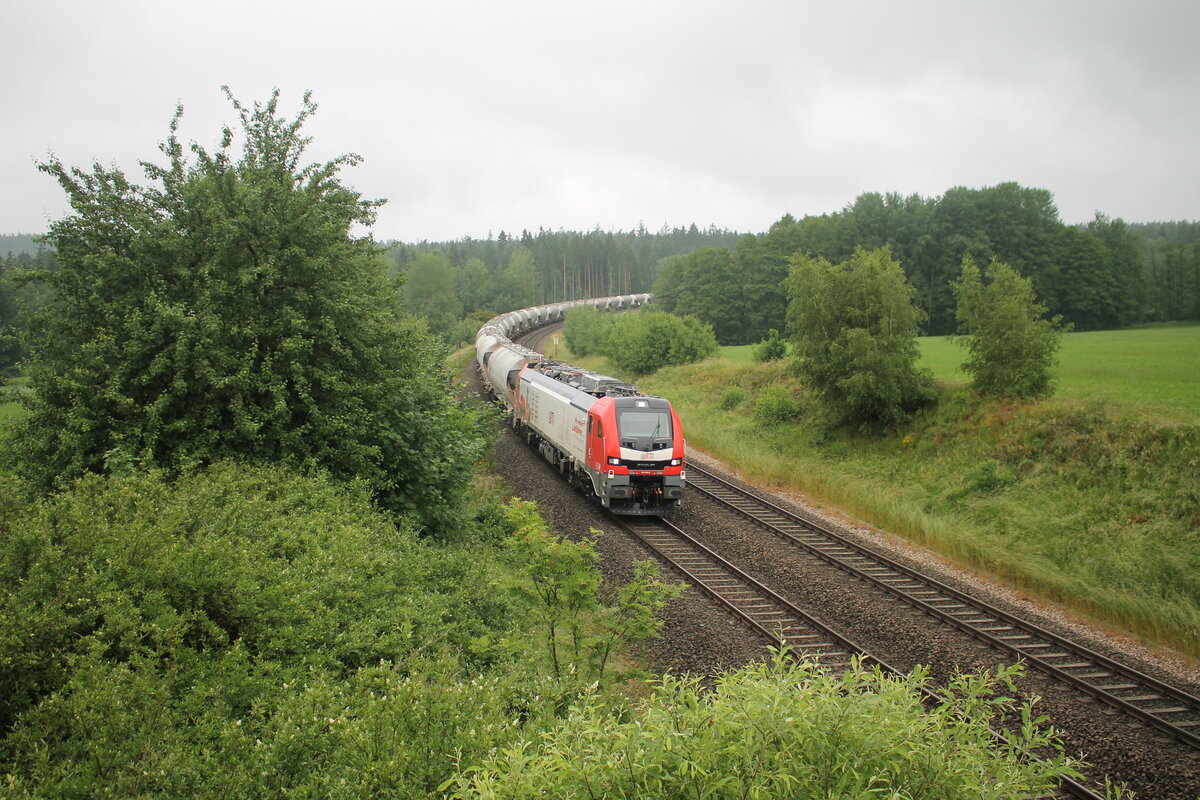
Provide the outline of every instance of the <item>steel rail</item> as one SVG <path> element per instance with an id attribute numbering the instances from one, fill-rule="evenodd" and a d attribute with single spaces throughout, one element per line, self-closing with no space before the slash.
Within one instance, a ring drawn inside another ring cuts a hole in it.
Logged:
<path id="1" fill-rule="evenodd" d="M 1200 748 L 1200 737 L 1190 729 L 1200 727 L 1200 699 L 1181 690 L 956 589 L 729 482 L 689 462 L 687 487 L 702 493 L 828 563 L 989 644 L 1024 659 L 1034 667 L 1111 706 L 1195 748 Z"/>
<path id="2" fill-rule="evenodd" d="M 764 638 L 775 644 L 786 644 L 794 651 L 820 659 L 829 657 L 845 659 L 825 666 L 847 667 L 851 656 L 861 654 L 863 659 L 898 674 L 896 669 L 874 657 L 815 617 L 801 609 L 667 520 L 658 517 L 614 518 L 617 524 L 631 534 L 706 594 L 749 625 Z"/>
<path id="3" fill-rule="evenodd" d="M 856 655 L 861 663 L 878 665 L 885 672 L 899 677 L 906 674 L 887 662 L 873 655 L 817 618 L 798 607 L 667 520 L 654 517 L 625 518 L 612 515 L 612 522 L 629 533 L 691 583 L 772 644 L 788 644 L 790 654 L 803 653 L 825 668 L 845 668 Z M 1100 796 L 1072 778 L 1064 776 L 1060 778 L 1060 796 L 1086 800 L 1102 800 Z M 928 687 L 921 688 L 926 704 L 941 704 L 945 699 Z M 786 617 L 770 611 L 771 605 L 794 618 L 785 626 Z M 995 732 L 998 742 L 1004 745 L 1008 743 L 1004 736 Z M 825 663 L 820 659 L 838 659 L 832 663 Z M 829 640 L 816 643 L 813 639 Z"/>

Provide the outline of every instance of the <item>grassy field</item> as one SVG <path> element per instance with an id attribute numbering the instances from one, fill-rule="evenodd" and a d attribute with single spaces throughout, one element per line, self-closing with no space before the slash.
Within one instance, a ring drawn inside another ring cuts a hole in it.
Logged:
<path id="1" fill-rule="evenodd" d="M 944 384 L 938 403 L 904 427 L 876 440 L 821 429 L 813 398 L 783 364 L 752 364 L 749 348 L 725 348 L 718 359 L 665 370 L 639 380 L 645 390 L 671 398 L 682 416 L 689 443 L 715 456 L 757 483 L 803 491 L 814 501 L 925 546 L 958 563 L 1117 629 L 1200 659 L 1200 339 L 1200 325 L 1069 335 L 1064 340 L 1059 394 L 1036 404 L 984 402 L 972 397 L 955 371 L 964 351 L 943 339 L 922 340 L 925 362 Z M 799 404 L 797 418 L 785 424 L 765 424 L 754 419 L 758 392 L 771 385 L 783 386 Z M 587 367 L 609 371 L 603 359 L 585 359 Z"/>
<path id="2" fill-rule="evenodd" d="M 1122 414 L 1132 414 L 1163 422 L 1200 423 L 1200 324 L 1182 324 L 1115 331 L 1080 332 L 1065 335 L 1060 353 L 1056 395 L 1061 398 L 1109 403 Z M 966 385 L 969 377 L 958 368 L 965 358 L 965 349 L 947 336 L 919 338 L 922 366 L 930 369 L 938 381 L 948 386 Z M 752 365 L 752 345 L 721 348 L 722 358 L 732 364 Z"/>
<path id="3" fill-rule="evenodd" d="M 1200 325 L 1191 324 L 1141 328 L 1129 330 L 1070 333 L 1065 336 L 1059 355 L 1058 394 L 1063 397 L 1109 402 L 1123 411 L 1169 422 L 1192 422 L 1200 420 Z M 922 365 L 931 369 L 938 380 L 952 385 L 966 383 L 967 377 L 958 367 L 964 359 L 964 348 L 945 337 L 926 337 L 921 339 Z"/>

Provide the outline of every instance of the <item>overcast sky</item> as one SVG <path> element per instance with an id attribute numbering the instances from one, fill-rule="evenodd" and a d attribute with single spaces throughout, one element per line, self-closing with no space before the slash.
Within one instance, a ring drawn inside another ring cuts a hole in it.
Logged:
<path id="1" fill-rule="evenodd" d="M 536 229 L 628 229 L 697 223 L 759 233 L 781 216 L 836 212 L 867 190 L 934 197 L 954 186 L 982 187 L 1008 181 L 1052 191 L 1064 222 L 1086 222 L 1097 210 L 1130 221 L 1200 218 L 1200 4 L 1194 0 L 1121 2 L 926 2 L 667 1 L 447 0 L 228 2 L 13 0 L 0 9 L 0 233 L 38 232 L 68 211 L 61 189 L 34 166 L 51 151 L 69 165 L 116 164 L 140 179 L 137 159 L 155 159 L 177 101 L 186 108 L 181 137 L 212 147 L 235 115 L 219 88 L 224 83 L 247 105 L 279 86 L 289 115 L 309 88 L 321 109 L 308 125 L 314 161 L 353 150 L 365 158 L 343 178 L 369 198 L 387 198 L 374 231 L 376 239 L 443 240 Z"/>

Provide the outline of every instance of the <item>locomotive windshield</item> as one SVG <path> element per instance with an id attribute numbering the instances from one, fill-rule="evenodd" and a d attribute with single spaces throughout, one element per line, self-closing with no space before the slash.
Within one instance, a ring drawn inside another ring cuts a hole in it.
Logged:
<path id="1" fill-rule="evenodd" d="M 672 435 L 670 414 L 666 408 L 619 408 L 617 419 L 620 439 L 648 439 L 653 440 L 670 439 Z"/>

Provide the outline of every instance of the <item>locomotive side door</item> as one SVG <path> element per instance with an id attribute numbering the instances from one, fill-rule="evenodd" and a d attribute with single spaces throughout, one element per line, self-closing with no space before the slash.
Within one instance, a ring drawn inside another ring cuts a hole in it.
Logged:
<path id="1" fill-rule="evenodd" d="M 587 436 L 587 463 L 590 468 L 597 470 L 602 470 L 605 462 L 605 449 L 603 439 L 603 423 L 599 416 L 589 411 L 588 417 Z"/>

